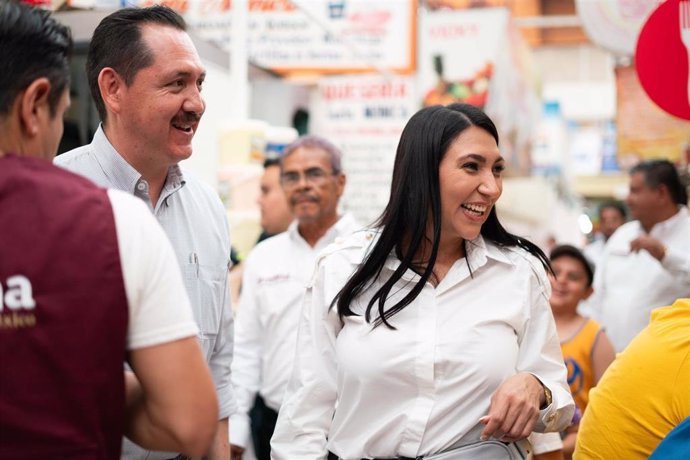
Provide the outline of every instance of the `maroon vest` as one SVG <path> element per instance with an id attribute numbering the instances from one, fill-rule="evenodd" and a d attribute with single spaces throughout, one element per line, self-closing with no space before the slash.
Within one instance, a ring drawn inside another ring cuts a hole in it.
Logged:
<path id="1" fill-rule="evenodd" d="M 0 159 L 0 459 L 30 458 L 119 459 L 124 423 L 124 390 L 123 367 L 128 313 L 112 208 L 106 192 L 85 179 L 58 168 L 44 160 L 8 155 Z"/>

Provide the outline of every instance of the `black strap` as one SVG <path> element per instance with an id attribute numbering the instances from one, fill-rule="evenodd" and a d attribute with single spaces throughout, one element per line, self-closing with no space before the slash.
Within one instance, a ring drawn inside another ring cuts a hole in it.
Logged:
<path id="1" fill-rule="evenodd" d="M 422 460 L 421 456 L 416 458 L 406 457 L 396 457 L 398 458 L 380 459 L 360 459 L 363 460 Z M 340 460 L 339 457 L 331 452 L 329 452 L 328 455 L 327 460 Z"/>

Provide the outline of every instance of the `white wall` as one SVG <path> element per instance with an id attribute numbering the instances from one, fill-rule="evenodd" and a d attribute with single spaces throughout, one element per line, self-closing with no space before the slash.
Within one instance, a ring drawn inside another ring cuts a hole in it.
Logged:
<path id="1" fill-rule="evenodd" d="M 528 238 L 543 249 L 548 249 L 547 241 L 548 237 L 554 237 L 559 244 L 565 243 L 581 246 L 584 242 L 584 235 L 580 232 L 577 219 L 583 211 L 579 203 L 566 203 L 559 197 L 553 182 L 541 177 L 516 177 L 503 179 L 503 192 L 497 204 L 497 211 L 503 225 L 512 233 Z"/>
<path id="2" fill-rule="evenodd" d="M 213 188 L 217 190 L 219 155 L 218 128 L 221 122 L 228 116 L 229 106 L 233 103 L 231 79 L 228 71 L 213 63 L 205 62 L 207 74 L 203 89 L 203 93 L 206 103 L 206 110 L 193 140 L 193 154 L 189 159 L 182 162 L 180 166 L 190 171 Z"/>
<path id="3" fill-rule="evenodd" d="M 218 139 L 218 127 L 231 116 L 231 105 L 234 104 L 232 80 L 228 72 L 222 68 L 211 63 L 203 62 L 207 69 L 207 75 L 204 85 L 203 94 L 206 101 L 206 110 L 193 141 L 194 152 L 191 158 L 181 163 L 184 168 L 192 172 L 217 190 L 218 183 L 219 148 Z M 264 121 L 273 126 L 292 126 L 292 115 L 298 107 L 309 109 L 309 86 L 276 78 L 256 78 L 251 81 L 250 110 L 250 118 Z"/>
<path id="4" fill-rule="evenodd" d="M 292 126 L 292 118 L 296 109 L 301 107 L 307 109 L 309 108 L 309 96 L 310 86 L 278 78 L 255 78 L 251 82 L 250 118 L 265 121 L 273 126 Z"/>
<path id="5" fill-rule="evenodd" d="M 542 100 L 558 100 L 564 119 L 576 121 L 589 121 L 610 120 L 615 117 L 616 103 L 616 88 L 613 57 L 609 53 L 589 44 L 574 46 L 547 46 L 534 49 L 534 55 L 540 69 L 542 84 Z"/>

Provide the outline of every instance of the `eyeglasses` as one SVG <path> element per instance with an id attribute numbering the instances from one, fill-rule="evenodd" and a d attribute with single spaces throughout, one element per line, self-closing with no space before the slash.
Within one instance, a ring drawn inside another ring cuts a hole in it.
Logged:
<path id="1" fill-rule="evenodd" d="M 334 172 L 332 173 L 327 172 L 320 168 L 311 168 L 304 171 L 302 174 L 298 172 L 286 172 L 281 175 L 281 183 L 283 187 L 288 189 L 297 187 L 301 181 L 303 176 L 305 181 L 313 185 L 322 185 L 329 177 L 338 174 Z"/>

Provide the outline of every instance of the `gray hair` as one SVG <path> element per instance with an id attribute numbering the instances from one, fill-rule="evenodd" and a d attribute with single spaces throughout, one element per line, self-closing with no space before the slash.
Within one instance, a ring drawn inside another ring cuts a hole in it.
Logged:
<path id="1" fill-rule="evenodd" d="M 316 149 L 320 149 L 324 151 L 328 154 L 333 172 L 333 174 L 338 174 L 342 172 L 342 151 L 332 143 L 324 138 L 314 135 L 304 135 L 285 147 L 280 162 L 281 169 L 282 171 L 284 159 L 294 152 L 296 150 L 300 148 Z"/>

